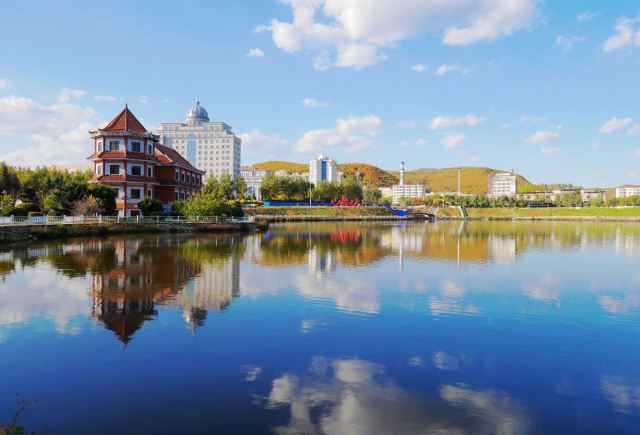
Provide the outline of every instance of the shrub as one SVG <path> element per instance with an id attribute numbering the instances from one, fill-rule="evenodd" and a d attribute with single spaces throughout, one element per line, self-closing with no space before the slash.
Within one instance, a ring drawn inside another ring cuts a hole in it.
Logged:
<path id="1" fill-rule="evenodd" d="M 72 211 L 74 215 L 85 216 L 93 216 L 101 214 L 104 211 L 99 202 L 98 199 L 92 196 L 89 196 L 85 198 L 75 202 Z"/>
<path id="2" fill-rule="evenodd" d="M 144 215 L 148 216 L 164 214 L 164 209 L 163 204 L 159 200 L 148 197 L 146 197 L 139 201 L 138 206 Z"/>
<path id="3" fill-rule="evenodd" d="M 24 216 L 24 217 L 28 216 L 28 211 L 23 208 L 19 206 L 18 207 L 14 206 L 15 207 L 9 207 L 4 210 L 3 209 L 2 215 L 5 216 Z"/>

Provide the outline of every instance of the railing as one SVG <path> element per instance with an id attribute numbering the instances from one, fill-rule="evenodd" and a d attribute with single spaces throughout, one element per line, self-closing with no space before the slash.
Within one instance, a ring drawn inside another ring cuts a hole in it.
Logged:
<path id="1" fill-rule="evenodd" d="M 406 220 L 408 216 L 370 215 L 364 215 L 360 216 L 356 215 L 304 215 L 268 215 L 255 215 L 255 219 L 274 220 L 311 220 L 315 219 L 322 220 Z"/>
<path id="2" fill-rule="evenodd" d="M 244 217 L 230 217 L 208 216 L 187 217 L 175 216 L 151 216 L 147 217 L 139 216 L 131 217 L 109 216 L 99 216 L 31 216 L 27 217 L 21 216 L 16 216 L 0 217 L 0 226 L 31 225 L 49 225 L 72 224 L 121 223 L 228 223 L 248 223 L 254 221 L 254 217 L 250 216 Z"/>

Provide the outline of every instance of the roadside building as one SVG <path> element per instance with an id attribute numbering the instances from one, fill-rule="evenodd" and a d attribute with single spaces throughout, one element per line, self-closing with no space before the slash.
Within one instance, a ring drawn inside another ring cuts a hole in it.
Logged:
<path id="1" fill-rule="evenodd" d="M 517 193 L 517 176 L 512 172 L 510 173 L 497 173 L 489 175 L 488 186 L 488 194 L 489 198 L 495 198 L 503 196 L 515 196 Z"/>
<path id="2" fill-rule="evenodd" d="M 392 204 L 398 204 L 402 198 L 424 198 L 426 190 L 424 185 L 418 184 L 404 184 L 404 161 L 402 161 L 400 169 L 400 180 L 399 184 L 392 187 Z"/>
<path id="3" fill-rule="evenodd" d="M 262 181 L 267 177 L 273 175 L 273 172 L 269 170 L 258 169 L 254 167 L 250 166 L 242 166 L 240 172 L 241 175 L 244 180 L 247 187 L 246 194 L 251 197 L 252 195 L 256 200 L 261 200 L 261 189 Z"/>
<path id="4" fill-rule="evenodd" d="M 160 134 L 161 142 L 177 151 L 194 166 L 206 170 L 205 181 L 212 176 L 218 178 L 223 174 L 230 174 L 234 180 L 240 175 L 241 149 L 241 140 L 233 132 L 231 127 L 224 122 L 210 121 L 207 112 L 197 100 L 195 104 L 188 112 L 184 123 L 162 123 Z"/>
<path id="5" fill-rule="evenodd" d="M 310 160 L 309 165 L 309 182 L 317 186 L 320 182 L 325 181 L 332 183 L 341 182 L 341 175 L 338 171 L 337 161 L 329 158 L 320 153 L 315 159 Z"/>
<path id="6" fill-rule="evenodd" d="M 90 132 L 93 143 L 93 154 L 87 158 L 93 162 L 93 175 L 88 183 L 98 183 L 107 185 L 116 191 L 116 205 L 119 216 L 138 216 L 141 212 L 137 205 L 140 200 L 146 197 L 160 200 L 168 210 L 170 202 L 187 198 L 201 189 L 204 172 L 196 168 L 174 150 L 160 144 L 158 136 L 146 130 L 146 129 L 126 106 L 105 128 Z"/>
<path id="7" fill-rule="evenodd" d="M 581 189 L 580 191 L 581 201 L 586 202 L 592 200 L 603 199 L 601 200 L 606 201 L 607 197 L 606 196 L 606 191 L 603 189 L 599 189 L 595 188 L 593 189 Z"/>
<path id="8" fill-rule="evenodd" d="M 640 185 L 622 185 L 624 186 L 617 187 L 616 190 L 616 198 L 625 198 L 633 196 L 640 196 Z"/>

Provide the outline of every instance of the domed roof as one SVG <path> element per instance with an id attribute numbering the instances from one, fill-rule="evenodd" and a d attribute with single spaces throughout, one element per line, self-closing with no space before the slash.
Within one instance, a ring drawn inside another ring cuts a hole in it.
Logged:
<path id="1" fill-rule="evenodd" d="M 196 101 L 194 106 L 187 112 L 187 121 L 194 120 L 192 121 L 209 122 L 208 112 L 202 107 L 200 106 L 200 102 Z"/>

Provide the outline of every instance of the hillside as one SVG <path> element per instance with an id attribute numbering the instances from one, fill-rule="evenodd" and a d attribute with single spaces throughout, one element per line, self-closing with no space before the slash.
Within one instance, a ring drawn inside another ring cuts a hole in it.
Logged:
<path id="1" fill-rule="evenodd" d="M 425 168 L 405 172 L 405 184 L 425 184 L 429 191 L 442 192 L 456 192 L 458 181 L 458 168 L 433 169 Z M 362 163 L 347 163 L 338 166 L 345 175 L 358 175 L 364 183 L 382 187 L 387 187 L 398 183 L 399 177 L 399 171 L 386 171 L 373 165 Z M 488 187 L 488 175 L 504 171 L 483 167 L 461 167 L 461 193 L 486 194 Z M 308 172 L 308 166 L 301 163 L 278 161 L 271 161 L 252 165 L 258 168 L 275 171 L 280 170 L 300 172 Z M 518 174 L 518 191 L 529 190 L 534 186 L 522 176 Z"/>
<path id="2" fill-rule="evenodd" d="M 425 184 L 429 191 L 442 192 L 456 192 L 458 183 L 458 168 L 444 168 L 442 169 L 421 169 L 405 172 L 405 183 L 410 184 Z M 504 171 L 483 167 L 461 167 L 461 193 L 486 194 L 488 189 L 488 178 L 490 174 Z M 521 175 L 517 175 L 518 179 L 518 190 L 532 184 Z M 399 173 L 399 171 L 392 171 L 394 175 Z"/>
<path id="3" fill-rule="evenodd" d="M 309 168 L 308 164 L 297 163 L 293 162 L 279 161 L 268 161 L 266 162 L 258 163 L 251 165 L 254 167 L 260 169 L 274 171 L 283 170 L 289 172 L 308 172 Z"/>

